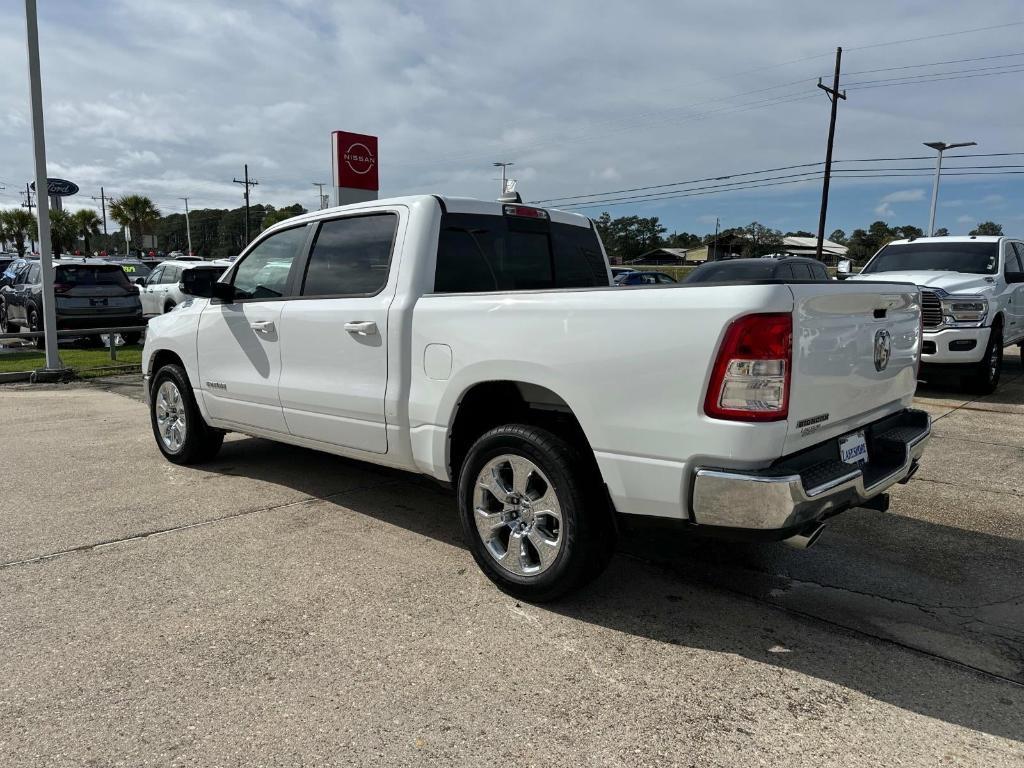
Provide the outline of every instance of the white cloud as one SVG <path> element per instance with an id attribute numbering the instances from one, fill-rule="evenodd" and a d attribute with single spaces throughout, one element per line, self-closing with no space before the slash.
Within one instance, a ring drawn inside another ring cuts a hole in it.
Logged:
<path id="1" fill-rule="evenodd" d="M 975 224 L 979 221 L 973 215 L 965 214 L 960 216 L 956 218 L 957 223 L 962 224 Z"/>
<path id="2" fill-rule="evenodd" d="M 914 189 L 898 190 L 887 194 L 881 198 L 880 203 L 892 203 L 915 202 L 925 199 L 925 192 L 922 188 Z"/>
<path id="3" fill-rule="evenodd" d="M 875 207 L 874 212 L 877 216 L 887 217 L 895 215 L 895 210 L 888 202 L 884 202 Z"/>

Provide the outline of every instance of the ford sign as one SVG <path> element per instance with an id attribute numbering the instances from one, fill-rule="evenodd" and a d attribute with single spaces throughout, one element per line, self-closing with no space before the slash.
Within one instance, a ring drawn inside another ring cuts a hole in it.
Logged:
<path id="1" fill-rule="evenodd" d="M 79 186 L 68 180 L 57 178 L 47 178 L 47 184 L 48 188 L 46 193 L 50 196 L 70 196 L 79 193 Z M 34 181 L 31 185 L 33 192 L 36 188 Z"/>

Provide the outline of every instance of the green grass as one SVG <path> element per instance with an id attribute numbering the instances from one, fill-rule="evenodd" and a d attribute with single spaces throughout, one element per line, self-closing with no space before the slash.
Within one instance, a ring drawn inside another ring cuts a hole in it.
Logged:
<path id="1" fill-rule="evenodd" d="M 59 356 L 63 364 L 72 369 L 79 377 L 86 378 L 109 372 L 111 367 L 132 366 L 138 368 L 141 364 L 142 345 L 137 345 L 117 347 L 117 361 L 111 361 L 108 348 L 81 349 L 72 347 L 62 347 L 59 351 Z M 45 366 L 45 355 L 43 351 L 31 350 L 0 355 L 0 373 L 31 371 Z"/>

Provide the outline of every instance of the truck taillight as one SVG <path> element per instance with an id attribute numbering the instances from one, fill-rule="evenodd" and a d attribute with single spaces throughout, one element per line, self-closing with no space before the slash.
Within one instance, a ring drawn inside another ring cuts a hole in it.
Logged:
<path id="1" fill-rule="evenodd" d="M 727 330 L 714 365 L 704 405 L 705 414 L 714 418 L 743 421 L 773 421 L 787 419 L 788 413 L 792 352 L 792 316 L 788 313 L 750 314 L 735 320 Z"/>
<path id="2" fill-rule="evenodd" d="M 72 284 L 55 282 L 53 288 L 55 294 L 61 294 L 70 291 L 73 286 Z"/>

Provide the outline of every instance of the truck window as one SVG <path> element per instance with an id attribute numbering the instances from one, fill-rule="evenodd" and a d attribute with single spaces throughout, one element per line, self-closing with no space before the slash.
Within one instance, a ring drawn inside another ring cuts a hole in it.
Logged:
<path id="1" fill-rule="evenodd" d="M 269 299 L 283 296 L 287 288 L 289 272 L 299 247 L 304 243 L 307 233 L 306 225 L 302 225 L 276 233 L 261 241 L 238 265 L 232 279 L 237 299 Z"/>
<path id="2" fill-rule="evenodd" d="M 443 293 L 521 290 L 604 286 L 609 285 L 608 273 L 596 234 L 592 228 L 534 219 L 522 219 L 510 216 L 451 213 L 443 216 L 439 238 L 434 291 Z"/>
<path id="3" fill-rule="evenodd" d="M 865 267 L 861 274 L 868 274 L 898 271 L 948 271 L 972 274 L 995 274 L 998 266 L 999 244 L 994 241 L 940 242 L 892 244 L 884 246 Z"/>
<path id="4" fill-rule="evenodd" d="M 329 220 L 322 223 L 313 246 L 302 288 L 302 295 L 313 296 L 373 295 L 382 290 L 388 279 L 390 261 L 399 217 L 391 213 L 386 213 Z"/>

